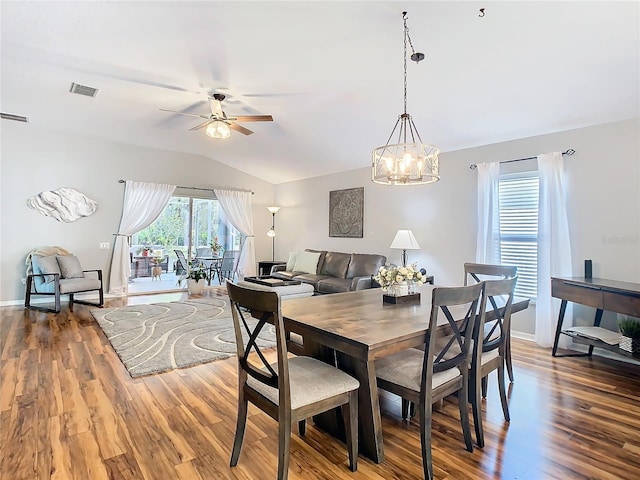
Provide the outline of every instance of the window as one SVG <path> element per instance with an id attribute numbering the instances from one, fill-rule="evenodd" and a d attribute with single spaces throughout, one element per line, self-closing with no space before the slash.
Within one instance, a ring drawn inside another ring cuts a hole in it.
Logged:
<path id="1" fill-rule="evenodd" d="M 499 181 L 500 248 L 501 265 L 518 266 L 518 280 L 515 295 L 535 299 L 537 295 L 537 256 L 538 234 L 538 213 L 539 179 L 536 171 L 517 174 L 501 175 Z"/>

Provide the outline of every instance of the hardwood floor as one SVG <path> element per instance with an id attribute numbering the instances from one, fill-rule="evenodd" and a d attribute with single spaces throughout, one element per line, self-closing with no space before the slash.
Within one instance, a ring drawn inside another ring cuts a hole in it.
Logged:
<path id="1" fill-rule="evenodd" d="M 71 313 L 65 305 L 58 315 L 7 307 L 0 308 L 0 478 L 8 480 L 59 479 L 252 479 L 275 478 L 277 461 L 277 428 L 274 421 L 252 407 L 238 467 L 228 467 L 235 426 L 236 378 L 235 358 L 132 380 L 86 307 L 78 304 Z M 515 339 L 512 346 L 516 382 L 508 387 L 511 423 L 504 424 L 494 373 L 490 378 L 484 425 L 486 447 L 465 452 L 455 400 L 447 401 L 433 414 L 433 468 L 437 479 L 636 479 L 640 477 L 640 367 L 601 358 L 552 358 L 549 350 L 536 348 L 533 344 Z M 348 471 L 346 446 L 310 425 L 304 438 L 292 435 L 290 479 L 422 479 L 418 423 L 401 421 L 399 399 L 387 394 L 381 400 L 386 460 L 378 466 L 360 456 L 357 473 Z M 186 294 L 171 294 L 108 300 L 108 306 L 175 300 Z"/>

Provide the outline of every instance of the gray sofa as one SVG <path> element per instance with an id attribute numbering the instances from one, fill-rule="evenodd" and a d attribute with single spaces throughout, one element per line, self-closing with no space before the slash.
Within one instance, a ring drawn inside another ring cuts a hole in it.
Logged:
<path id="1" fill-rule="evenodd" d="M 320 253 L 315 273 L 311 273 L 292 270 L 286 270 L 286 266 L 275 266 L 272 271 L 272 276 L 288 280 L 293 279 L 313 285 L 315 293 L 320 294 L 337 293 L 371 288 L 371 276 L 377 273 L 379 269 L 387 261 L 384 255 L 372 254 L 346 253 L 306 249 L 305 252 Z"/>

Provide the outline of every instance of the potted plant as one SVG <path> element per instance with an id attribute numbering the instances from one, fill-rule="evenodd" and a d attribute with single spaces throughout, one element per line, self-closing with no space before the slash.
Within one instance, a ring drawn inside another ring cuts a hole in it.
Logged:
<path id="1" fill-rule="evenodd" d="M 211 244 L 211 247 L 213 252 L 217 257 L 223 251 L 224 247 L 220 244 L 218 242 L 218 237 L 216 236 Z"/>
<path id="2" fill-rule="evenodd" d="M 619 329 L 622 336 L 619 345 L 619 349 L 634 353 L 640 353 L 640 320 L 627 317 L 618 322 Z"/>
<path id="3" fill-rule="evenodd" d="M 182 286 L 182 281 L 186 279 L 187 287 L 190 295 L 201 295 L 209 278 L 208 268 L 203 263 L 190 261 L 189 264 L 189 269 L 187 273 L 178 280 L 178 284 Z"/>

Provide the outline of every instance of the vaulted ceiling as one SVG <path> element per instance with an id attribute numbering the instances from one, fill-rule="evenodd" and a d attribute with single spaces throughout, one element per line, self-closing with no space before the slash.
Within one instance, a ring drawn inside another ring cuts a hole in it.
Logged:
<path id="1" fill-rule="evenodd" d="M 640 116 L 640 2 L 318 2 L 185 2 L 1 2 L 1 111 L 29 117 L 23 128 L 42 128 L 156 148 L 201 154 L 276 184 L 370 165 L 371 149 L 385 143 L 403 106 L 403 10 L 408 11 L 408 23 L 414 48 L 426 54 L 424 62 L 408 64 L 408 108 L 424 141 L 449 151 Z M 202 130 L 189 131 L 200 119 L 163 112 L 160 108 L 208 115 L 207 96 L 215 92 L 227 94 L 223 107 L 227 115 L 272 114 L 275 121 L 244 124 L 256 133 L 247 137 L 234 131 L 228 140 L 209 139 Z M 95 99 L 68 93 L 72 82 L 100 89 Z"/>

